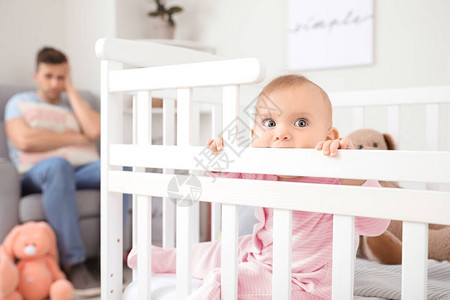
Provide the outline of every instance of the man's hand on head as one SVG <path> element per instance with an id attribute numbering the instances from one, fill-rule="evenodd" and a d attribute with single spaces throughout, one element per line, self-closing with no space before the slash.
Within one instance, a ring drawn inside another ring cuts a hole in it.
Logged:
<path id="1" fill-rule="evenodd" d="M 65 75 L 65 91 L 68 92 L 72 90 L 73 88 L 71 72 L 71 69 L 69 63 L 65 63 L 65 70 L 66 68 Z"/>

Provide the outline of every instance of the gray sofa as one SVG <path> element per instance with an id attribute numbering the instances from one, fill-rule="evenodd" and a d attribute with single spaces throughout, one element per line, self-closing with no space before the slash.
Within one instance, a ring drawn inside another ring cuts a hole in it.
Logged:
<path id="1" fill-rule="evenodd" d="M 42 206 L 42 194 L 34 194 L 23 197 L 21 195 L 19 176 L 13 164 L 9 159 L 4 120 L 4 112 L 5 106 L 10 97 L 19 92 L 26 91 L 31 91 L 35 89 L 34 87 L 22 87 L 4 86 L 0 85 L 0 243 L 14 226 L 31 220 L 40 221 L 44 221 L 45 217 Z M 99 255 L 100 243 L 100 192 L 97 190 L 85 190 L 77 192 L 78 206 L 80 217 L 80 228 L 83 241 L 85 245 L 88 257 L 94 257 Z M 80 92 L 83 98 L 94 108 L 99 110 L 99 99 L 91 93 L 87 92 Z"/>

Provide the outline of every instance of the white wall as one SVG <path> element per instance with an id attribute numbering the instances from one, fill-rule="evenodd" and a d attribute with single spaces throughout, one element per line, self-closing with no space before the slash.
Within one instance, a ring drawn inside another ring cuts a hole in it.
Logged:
<path id="1" fill-rule="evenodd" d="M 66 6 L 64 12 L 66 25 L 65 28 L 65 48 L 70 60 L 75 85 L 80 88 L 89 90 L 95 94 L 100 96 L 100 63 L 95 54 L 95 43 L 97 39 L 104 37 L 116 37 L 116 9 L 114 0 L 65 0 Z"/>
<path id="2" fill-rule="evenodd" d="M 371 89 L 450 84 L 450 13 L 450 1 L 446 0 L 378 0 L 374 0 L 375 23 L 374 36 L 375 51 L 374 64 L 370 66 L 303 72 L 297 70 L 320 84 L 328 91 Z M 191 38 L 217 46 L 217 53 L 233 56 L 256 56 L 266 64 L 269 78 L 288 71 L 285 69 L 286 53 L 286 30 L 287 0 L 249 0 L 245 1 L 235 0 L 200 0 L 189 9 L 200 10 L 196 17 L 194 25 L 198 31 Z M 189 36 L 184 28 L 191 26 L 189 18 L 180 15 L 179 24 L 183 29 L 182 35 Z"/>
<path id="3" fill-rule="evenodd" d="M 147 12 L 153 7 L 150 0 L 0 0 L 0 64 L 2 68 L 0 75 L 0 84 L 33 85 L 31 74 L 33 70 L 35 53 L 42 45 L 53 45 L 67 52 L 73 65 L 74 81 L 79 88 L 89 89 L 98 95 L 99 79 L 99 67 L 93 48 L 96 39 L 103 36 L 115 36 L 123 38 L 150 38 L 152 19 L 147 17 Z M 395 0 L 375 0 L 375 52 L 375 63 L 370 66 L 301 72 L 331 91 L 370 89 L 450 84 L 450 58 L 448 54 L 450 46 L 450 2 L 446 0 Z M 168 3 L 182 5 L 185 11 L 175 17 L 177 24 L 176 38 L 198 41 L 215 47 L 218 54 L 234 57 L 239 56 L 256 56 L 266 64 L 268 79 L 285 72 L 287 0 L 173 0 Z"/>
<path id="4" fill-rule="evenodd" d="M 6 0 L 0 0 L 0 64 L 1 68 L 0 77 L 0 84 L 9 84 L 19 86 L 33 86 L 32 74 L 35 64 L 36 51 L 45 45 L 51 45 L 61 48 L 65 47 L 64 28 L 65 30 L 64 14 L 60 13 L 64 10 L 64 2 L 55 0 L 16 0 L 12 1 Z"/>
<path id="5" fill-rule="evenodd" d="M 0 64 L 2 72 L 0 72 L 0 84 L 6 84 L 20 86 L 35 86 L 31 76 L 35 66 L 35 59 L 37 51 L 45 45 L 56 47 L 67 54 L 71 63 L 74 84 L 79 88 L 89 90 L 99 95 L 100 71 L 99 62 L 95 56 L 94 46 L 97 39 L 104 36 L 115 36 L 115 1 L 107 0 L 98 0 L 94 1 L 84 0 L 0 0 Z"/>

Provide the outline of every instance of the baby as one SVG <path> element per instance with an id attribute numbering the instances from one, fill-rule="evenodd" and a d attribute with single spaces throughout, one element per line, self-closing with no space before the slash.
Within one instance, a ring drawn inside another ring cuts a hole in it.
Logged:
<path id="1" fill-rule="evenodd" d="M 275 79 L 266 86 L 258 97 L 257 110 L 254 127 L 252 131 L 252 147 L 271 148 L 314 148 L 329 156 L 337 156 L 337 149 L 354 149 L 351 141 L 347 138 L 339 139 L 339 134 L 336 128 L 332 127 L 332 112 L 330 100 L 325 92 L 318 86 L 304 77 L 296 75 L 285 75 Z M 331 284 L 333 215 L 313 212 L 294 211 L 292 225 L 292 299 L 331 299 Z M 254 227 L 252 235 L 239 237 L 238 280 L 238 299 L 272 299 L 273 209 L 256 207 L 255 214 L 258 222 Z M 192 250 L 192 276 L 203 280 L 201 286 L 190 295 L 189 299 L 220 299 L 220 262 L 221 240 L 215 242 L 195 245 Z M 371 186 L 380 186 L 376 181 L 345 180 L 341 179 L 258 174 L 222 173 L 220 177 L 330 184 L 345 184 Z M 152 272 L 157 273 L 176 273 L 176 249 L 164 249 L 152 247 Z M 355 217 L 355 231 L 359 234 L 373 236 L 383 233 L 389 224 L 389 220 Z M 215 154 L 223 149 L 223 141 L 220 137 L 207 141 L 207 147 Z M 133 251 L 129 258 L 129 265 L 136 268 L 136 255 Z M 265 96 L 271 101 L 265 101 L 262 110 L 259 105 Z"/>

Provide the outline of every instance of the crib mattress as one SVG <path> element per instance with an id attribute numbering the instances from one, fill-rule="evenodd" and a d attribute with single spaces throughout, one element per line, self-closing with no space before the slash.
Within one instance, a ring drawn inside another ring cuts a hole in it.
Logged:
<path id="1" fill-rule="evenodd" d="M 358 258 L 357 257 L 355 265 L 355 276 L 354 299 L 360 300 L 401 299 L 401 265 L 384 265 Z M 429 260 L 428 265 L 428 299 L 450 299 L 450 262 L 438 262 L 434 260 Z M 152 278 L 152 285 L 151 287 L 153 300 L 176 300 L 176 281 L 175 274 L 155 274 Z M 137 284 L 133 281 L 126 289 L 122 300 L 128 300 L 137 299 Z M 197 279 L 192 279 L 192 288 L 196 289 L 202 281 Z"/>
<path id="2" fill-rule="evenodd" d="M 176 274 L 153 274 L 151 283 L 152 300 L 176 300 Z M 138 295 L 137 282 L 134 281 L 129 284 L 125 290 L 123 295 L 122 300 L 133 300 L 138 299 Z M 192 279 L 191 284 L 193 291 L 201 284 L 202 280 L 196 279 Z"/>

